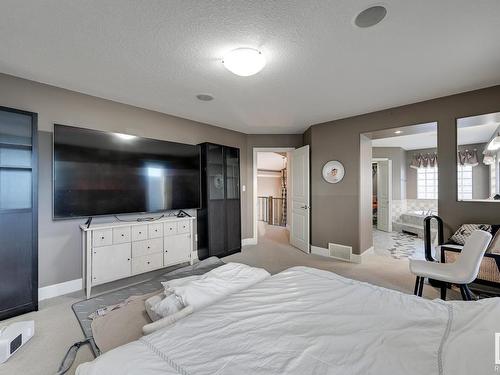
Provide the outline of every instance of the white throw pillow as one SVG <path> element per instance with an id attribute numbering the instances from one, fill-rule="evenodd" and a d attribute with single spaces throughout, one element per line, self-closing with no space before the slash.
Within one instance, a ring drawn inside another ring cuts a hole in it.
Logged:
<path id="1" fill-rule="evenodd" d="M 164 298 L 151 307 L 152 312 L 158 316 L 162 318 L 168 316 L 177 312 L 181 310 L 184 306 L 178 297 L 174 294 L 169 294 Z"/>
<path id="2" fill-rule="evenodd" d="M 163 317 L 152 310 L 153 306 L 154 306 L 160 302 L 165 298 L 165 294 L 162 292 L 160 293 L 155 295 L 149 298 L 145 301 L 145 308 L 148 315 L 153 322 L 158 320 L 162 318 Z"/>

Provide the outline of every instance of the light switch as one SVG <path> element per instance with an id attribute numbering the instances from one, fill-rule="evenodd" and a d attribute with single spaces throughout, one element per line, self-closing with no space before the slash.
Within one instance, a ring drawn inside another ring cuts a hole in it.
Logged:
<path id="1" fill-rule="evenodd" d="M 245 192 L 246 190 L 246 185 L 242 185 L 242 192 Z"/>

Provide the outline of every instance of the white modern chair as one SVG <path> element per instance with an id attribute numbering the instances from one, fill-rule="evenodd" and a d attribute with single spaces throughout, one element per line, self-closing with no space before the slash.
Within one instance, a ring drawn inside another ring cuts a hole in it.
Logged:
<path id="1" fill-rule="evenodd" d="M 429 278 L 437 280 L 442 282 L 441 291 L 441 297 L 444 301 L 446 297 L 447 284 L 456 284 L 460 286 L 461 293 L 464 300 L 471 300 L 471 295 L 468 284 L 475 280 L 477 277 L 483 256 L 490 242 L 492 237 L 490 233 L 480 230 L 476 230 L 468 237 L 462 250 L 454 263 L 441 263 L 410 259 L 409 266 L 411 272 L 416 276 L 416 280 L 414 292 L 415 295 L 422 296 L 424 279 Z"/>

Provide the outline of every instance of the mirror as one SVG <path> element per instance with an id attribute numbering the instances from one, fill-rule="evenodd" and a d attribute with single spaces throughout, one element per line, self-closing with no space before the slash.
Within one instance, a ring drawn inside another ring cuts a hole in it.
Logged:
<path id="1" fill-rule="evenodd" d="M 475 201 L 500 202 L 500 168 L 499 164 L 500 152 L 500 112 L 457 119 L 457 197 L 458 201 Z"/>

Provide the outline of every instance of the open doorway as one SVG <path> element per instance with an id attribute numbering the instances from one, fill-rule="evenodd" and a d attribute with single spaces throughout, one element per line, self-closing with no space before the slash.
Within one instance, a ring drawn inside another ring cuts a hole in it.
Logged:
<path id="1" fill-rule="evenodd" d="M 375 255 L 386 256 L 406 261 L 409 257 L 424 259 L 424 217 L 438 213 L 438 168 L 437 145 L 437 123 L 433 122 L 373 132 L 363 135 L 371 140 L 371 151 L 372 159 L 362 161 L 370 164 L 371 176 L 371 211 L 364 214 L 371 215 L 373 251 Z"/>
<path id="2" fill-rule="evenodd" d="M 265 238 L 284 243 L 289 243 L 289 214 L 290 200 L 289 189 L 290 183 L 289 179 L 290 161 L 290 156 L 288 151 L 257 151 L 257 174 L 256 178 L 257 204 L 257 215 L 256 219 L 257 231 L 257 238 L 261 240 Z"/>
<path id="3" fill-rule="evenodd" d="M 308 144 L 297 149 L 291 148 L 253 148 L 253 214 L 254 232 L 252 243 L 256 244 L 261 240 L 271 240 L 277 242 L 289 244 L 306 253 L 310 253 L 310 150 Z M 266 185 L 274 184 L 274 190 L 268 191 Z M 274 183 L 264 179 L 275 178 Z M 272 159 L 275 166 L 270 165 Z"/>

